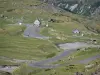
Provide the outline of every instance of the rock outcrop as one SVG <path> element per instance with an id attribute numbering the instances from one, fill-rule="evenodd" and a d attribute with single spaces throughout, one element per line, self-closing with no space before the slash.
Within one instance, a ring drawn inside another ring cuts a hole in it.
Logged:
<path id="1" fill-rule="evenodd" d="M 99 11 L 100 7 L 100 0 L 41 0 L 50 4 L 52 4 L 59 7 L 65 9 L 63 10 L 69 11 L 76 14 L 79 14 L 87 16 L 92 16 L 90 15 L 95 16 L 96 14 L 96 16 L 100 14 L 100 9 Z"/>

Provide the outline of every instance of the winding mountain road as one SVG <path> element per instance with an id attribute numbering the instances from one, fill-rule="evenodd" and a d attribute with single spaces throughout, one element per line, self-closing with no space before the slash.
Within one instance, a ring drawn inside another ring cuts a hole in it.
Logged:
<path id="1" fill-rule="evenodd" d="M 32 67 L 45 68 L 55 68 L 62 65 L 58 64 L 53 65 L 49 63 L 55 62 L 61 59 L 66 56 L 68 56 L 72 53 L 76 51 L 76 50 L 80 48 L 95 47 L 100 47 L 100 45 L 94 45 L 92 44 L 90 45 L 86 43 L 80 42 L 75 42 L 73 43 L 69 43 L 61 44 L 57 45 L 62 49 L 64 49 L 64 51 L 58 55 L 54 56 L 54 57 L 47 59 L 36 62 L 30 63 L 29 61 L 28 65 Z M 44 36 L 40 34 L 39 35 L 40 29 L 40 27 L 38 27 L 34 25 L 35 26 L 31 25 L 26 25 L 27 27 L 25 31 L 24 32 L 24 37 L 30 37 L 40 39 L 49 39 L 49 37 Z M 82 64 L 86 63 L 90 63 L 89 62 L 94 60 L 98 58 L 100 58 L 100 55 L 96 55 L 98 56 L 94 56 L 83 60 L 79 61 L 79 63 L 84 63 Z M 19 67 L 15 67 L 11 66 L 13 67 L 2 67 L 4 68 L 0 67 L 0 70 L 8 72 L 11 72 L 15 69 Z"/>
<path id="2" fill-rule="evenodd" d="M 68 56 L 72 53 L 76 51 L 76 50 L 80 48 L 91 47 L 98 47 L 99 46 L 100 48 L 100 45 L 88 45 L 87 43 L 79 42 L 74 42 L 76 43 L 71 43 L 61 44 L 57 45 L 62 49 L 64 49 L 64 50 L 61 54 L 57 55 L 54 57 L 44 60 L 39 61 L 34 63 L 29 63 L 28 65 L 32 67 L 46 68 L 53 68 L 57 66 L 59 65 L 54 66 L 56 65 L 46 65 L 53 62 L 55 62 L 66 56 Z M 48 39 L 48 37 L 44 36 L 40 34 L 39 35 L 40 29 L 40 27 L 35 26 L 37 25 L 32 26 L 34 25 L 27 25 L 27 27 L 25 31 L 24 32 L 24 36 L 29 37 L 31 37 L 41 39 Z M 94 60 L 94 57 L 90 58 L 92 59 L 93 58 Z M 95 58 L 96 60 L 96 57 Z"/>
<path id="3" fill-rule="evenodd" d="M 27 27 L 25 30 L 23 35 L 25 36 L 23 37 L 29 37 L 41 39 L 49 39 L 49 37 L 44 36 L 40 34 L 39 35 L 40 29 L 40 27 L 38 27 L 35 25 L 26 25 Z"/>
<path id="4" fill-rule="evenodd" d="M 79 63 L 86 64 L 98 58 L 100 58 L 100 54 L 93 56 L 83 60 L 79 61 Z"/>
<path id="5" fill-rule="evenodd" d="M 31 63 L 28 65 L 32 67 L 45 68 L 52 68 L 50 67 L 54 68 L 60 65 L 55 65 L 57 66 L 53 65 L 47 65 L 50 63 L 55 62 L 61 59 L 66 56 L 68 56 L 72 53 L 76 51 L 76 50 L 80 48 L 84 48 L 87 47 L 85 48 L 90 47 L 98 47 L 99 46 L 100 47 L 99 45 L 89 45 L 85 43 L 80 42 L 77 42 L 73 43 L 69 43 L 58 45 L 61 47 L 59 48 L 65 49 L 61 54 L 57 55 L 54 57 L 44 60 L 33 63 Z M 96 59 L 96 58 L 100 57 L 100 55 L 96 56 L 94 56 L 90 58 L 83 60 L 82 60 L 78 63 L 87 63 L 91 61 Z M 88 61 L 87 62 L 87 60 L 88 60 Z"/>

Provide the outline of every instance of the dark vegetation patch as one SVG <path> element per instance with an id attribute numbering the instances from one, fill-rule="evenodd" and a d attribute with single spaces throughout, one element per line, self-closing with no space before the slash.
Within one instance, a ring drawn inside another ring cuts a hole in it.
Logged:
<path id="1" fill-rule="evenodd" d="M 7 72 L 2 72 L 1 70 L 0 75 L 13 75 L 11 73 Z"/>
<path id="2" fill-rule="evenodd" d="M 50 71 L 52 69 L 45 69 L 45 71 Z"/>
<path id="3" fill-rule="evenodd" d="M 55 53 L 51 53 L 47 55 L 47 58 L 51 58 L 55 56 L 57 54 Z"/>
<path id="4" fill-rule="evenodd" d="M 9 9 L 5 11 L 10 12 L 11 12 L 15 10 L 16 9 Z"/>
<path id="5" fill-rule="evenodd" d="M 64 14 L 60 13 L 54 13 L 51 15 L 56 16 L 66 16 Z"/>
<path id="6" fill-rule="evenodd" d="M 38 69 L 34 70 L 28 74 L 31 75 L 36 74 L 42 71 L 42 69 Z"/>
<path id="7" fill-rule="evenodd" d="M 97 2 L 92 5 L 92 9 L 94 7 L 98 8 L 100 5 L 100 1 Z"/>
<path id="8" fill-rule="evenodd" d="M 100 33 L 100 25 L 98 24 L 92 24 L 92 21 L 90 25 L 90 23 L 85 25 L 84 26 L 89 30 L 96 33 Z"/>
<path id="9" fill-rule="evenodd" d="M 0 8 L 4 8 L 5 7 L 1 7 L 0 5 Z"/>
<path id="10" fill-rule="evenodd" d="M 60 23 L 65 22 L 63 20 L 59 20 L 51 18 L 51 20 L 50 18 L 48 22 L 56 23 Z"/>

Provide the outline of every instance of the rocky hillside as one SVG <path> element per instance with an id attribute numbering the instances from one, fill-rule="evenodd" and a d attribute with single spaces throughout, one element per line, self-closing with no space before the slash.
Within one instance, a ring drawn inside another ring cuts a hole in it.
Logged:
<path id="1" fill-rule="evenodd" d="M 86 20 L 84 26 L 85 24 L 86 28 L 89 28 L 87 29 L 91 30 L 95 32 L 100 32 L 100 22 L 99 21 L 100 17 L 99 13 L 100 15 L 100 0 L 41 0 L 43 1 L 53 5 L 61 8 L 72 13 L 73 13 L 85 16 L 86 17 L 88 17 L 88 20 Z"/>
<path id="2" fill-rule="evenodd" d="M 100 0 L 42 0 L 45 2 L 52 3 L 52 4 L 64 9 L 71 12 L 79 14 L 86 15 L 86 16 L 89 15 L 87 16 L 92 15 L 93 16 L 99 14 L 100 12 L 99 8 L 100 10 Z"/>

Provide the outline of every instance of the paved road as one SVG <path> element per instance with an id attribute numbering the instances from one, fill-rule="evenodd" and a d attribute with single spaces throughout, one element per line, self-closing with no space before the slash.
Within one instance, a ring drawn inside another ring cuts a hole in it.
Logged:
<path id="1" fill-rule="evenodd" d="M 90 47 L 90 46 L 93 46 L 93 47 L 98 47 L 99 45 L 88 45 L 86 43 L 82 43 L 81 42 L 79 43 L 79 42 L 75 42 L 75 43 L 66 43 L 66 44 L 61 44 L 61 45 L 59 45 L 60 46 L 60 48 L 63 48 L 61 46 L 63 46 L 64 47 L 64 49 L 67 49 L 62 52 L 62 53 L 54 57 L 45 60 L 39 61 L 38 62 L 34 62 L 32 63 L 32 62 L 31 63 L 29 62 L 29 64 L 28 65 L 32 67 L 38 67 L 38 68 L 55 68 L 60 66 L 64 66 L 59 64 L 55 64 L 55 65 L 50 65 L 50 63 L 55 62 L 63 58 L 63 57 L 65 57 L 65 56 L 69 56 L 71 53 L 75 52 L 78 48 L 81 48 L 81 47 Z M 79 61 L 78 63 L 82 63 L 82 64 L 89 63 L 91 61 L 95 60 L 96 59 L 100 57 L 100 55 L 95 56 Z M 1 71 L 6 71 L 6 72 L 9 72 L 12 73 L 15 69 L 19 67 L 14 67 L 14 66 L 11 66 L 11 67 L 4 67 L 4 68 L 0 67 L 0 69 Z M 65 46 L 65 47 L 64 46 Z"/>
<path id="2" fill-rule="evenodd" d="M 32 26 L 34 25 L 26 25 L 27 27 L 24 32 L 24 37 L 31 37 L 41 39 L 49 39 L 49 37 L 44 36 L 40 34 L 39 35 L 40 29 L 40 27 L 35 26 L 37 25 Z"/>
<path id="3" fill-rule="evenodd" d="M 58 55 L 54 57 L 44 60 L 34 63 L 37 64 L 44 64 L 48 63 L 55 62 L 59 60 L 65 56 L 69 56 L 71 53 L 75 51 L 76 50 L 69 50 L 67 51 L 66 49 L 65 51 Z"/>
<path id="4" fill-rule="evenodd" d="M 62 58 L 62 57 L 59 57 L 59 56 L 62 56 L 63 53 L 61 55 L 49 59 L 51 59 L 43 60 L 43 61 L 40 61 L 35 63 L 28 64 L 30 66 L 35 68 L 35 67 L 38 67 L 38 68 L 44 68 L 44 69 L 48 69 L 48 68 L 51 69 L 51 68 L 55 68 L 60 66 L 65 66 L 66 64 L 62 64 L 60 65 L 60 64 L 55 64 L 55 65 L 48 65 L 48 63 L 56 61 Z M 77 61 L 77 63 L 86 64 L 98 58 L 100 58 L 100 55 L 97 55 L 80 61 Z M 9 72 L 12 73 L 14 70 L 17 69 L 18 67 L 14 67 L 14 66 L 8 67 L 8 66 L 7 67 L 0 67 L 0 69 L 1 71 L 6 71 L 6 72 Z M 65 54 L 63 56 L 68 56 L 72 52 L 69 53 L 69 50 L 68 53 L 67 53 L 68 55 L 66 55 L 66 52 L 64 50 Z M 76 63 L 75 61 L 73 64 Z M 68 54 L 69 53 L 69 54 Z M 55 59 L 56 59 L 56 60 Z"/>
<path id="5" fill-rule="evenodd" d="M 29 64 L 29 66 L 34 67 L 46 69 L 50 68 L 48 69 L 59 67 L 57 66 L 61 66 L 58 64 L 53 65 L 49 65 L 37 64 Z"/>
<path id="6" fill-rule="evenodd" d="M 76 42 L 72 43 L 68 43 L 62 44 L 57 45 L 62 49 L 66 50 L 67 49 L 68 50 L 75 49 L 75 50 L 79 48 L 89 47 L 91 45 L 86 44 L 88 43 L 80 42 Z"/>
<path id="7" fill-rule="evenodd" d="M 32 63 L 27 64 L 32 67 L 45 68 L 54 68 L 59 66 L 61 66 L 57 64 L 55 65 L 47 65 L 50 63 L 55 62 L 66 56 L 69 56 L 71 53 L 76 51 L 77 49 L 87 47 L 100 47 L 100 45 L 89 45 L 86 43 L 78 42 L 74 42 L 76 43 L 69 43 L 57 45 L 62 49 L 64 49 L 64 51 L 60 54 L 54 57 L 44 60 Z M 31 37 L 41 39 L 47 39 L 49 38 L 44 36 L 40 34 L 39 35 L 40 29 L 40 28 L 36 26 L 28 25 L 27 26 L 27 27 L 25 31 L 24 32 L 24 37 Z M 100 57 L 100 55 L 96 56 L 94 56 L 90 58 L 80 61 L 80 63 L 87 63 L 91 61 L 96 59 L 96 58 Z M 13 69 L 17 67 L 13 67 L 13 66 L 9 68 L 8 67 L 2 68 L 0 68 L 0 70 L 4 70 L 8 72 L 9 70 L 9 72 L 15 70 Z"/>
<path id="8" fill-rule="evenodd" d="M 64 52 L 61 53 L 62 53 L 54 57 L 50 58 L 49 59 L 43 60 L 42 61 L 39 61 L 34 63 L 30 63 L 29 66 L 32 66 L 32 67 L 39 67 L 39 68 L 51 68 L 51 67 L 54 68 L 60 65 L 56 65 L 56 66 L 48 66 L 47 64 L 50 64 L 51 62 L 55 62 L 61 59 L 61 58 L 63 58 L 63 57 L 68 56 L 72 53 L 75 52 L 78 48 L 83 48 L 83 47 L 92 47 L 93 46 L 93 47 L 98 47 L 98 45 L 89 45 L 85 43 L 77 42 L 76 43 L 66 43 L 66 44 L 61 44 L 61 45 L 59 45 L 61 49 L 62 48 L 62 49 L 66 49 L 66 50 L 64 50 Z M 94 56 L 94 57 L 89 58 L 89 60 L 88 59 L 86 60 L 85 61 L 87 61 L 88 60 L 88 62 L 87 63 L 93 60 L 95 60 L 97 57 Z M 61 46 L 63 46 L 61 47 Z M 64 47 L 64 48 L 63 48 Z M 84 61 L 83 62 L 84 62 Z M 80 62 L 81 63 L 81 62 Z"/>
<path id="9" fill-rule="evenodd" d="M 100 58 L 100 54 L 98 55 L 96 55 L 83 60 L 79 61 L 79 63 L 86 64 L 98 58 Z"/>
<path id="10" fill-rule="evenodd" d="M 96 45 L 88 45 L 87 43 L 79 42 L 74 42 L 76 43 L 72 43 L 60 44 L 58 45 L 60 48 L 65 50 L 65 51 L 58 55 L 52 58 L 47 59 L 45 60 L 39 61 L 35 63 L 30 63 L 29 66 L 34 66 L 32 67 L 36 66 L 34 67 L 38 66 L 36 67 L 43 67 L 43 64 L 44 66 L 45 68 L 46 66 L 44 64 L 49 64 L 47 63 L 55 62 L 66 56 L 68 56 L 73 52 L 80 48 L 89 47 L 97 47 L 100 45 L 96 46 L 98 45 L 94 46 Z M 34 25 L 26 25 L 27 27 L 25 31 L 24 32 L 24 36 L 27 37 L 32 37 L 42 39 L 47 39 L 49 38 L 44 36 L 40 34 L 39 35 L 40 29 L 40 27 L 35 26 L 37 25 L 32 26 Z M 94 58 L 93 57 L 93 59 L 94 59 Z M 40 66 L 40 65 L 41 65 L 42 66 Z"/>

